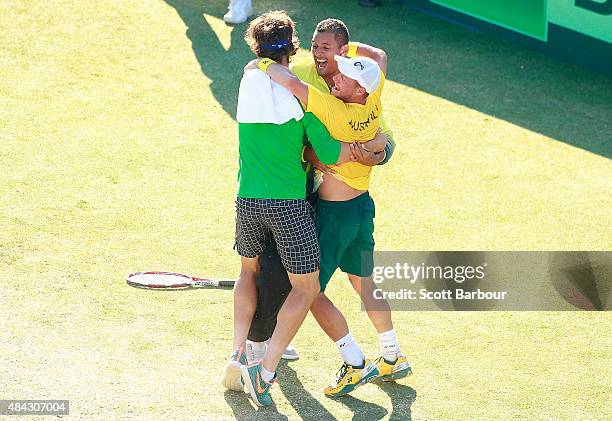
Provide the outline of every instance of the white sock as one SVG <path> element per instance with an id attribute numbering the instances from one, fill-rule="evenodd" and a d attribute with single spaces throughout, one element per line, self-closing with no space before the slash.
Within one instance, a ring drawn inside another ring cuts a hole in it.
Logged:
<path id="1" fill-rule="evenodd" d="M 400 349 L 399 346 L 394 329 L 386 332 L 379 333 L 379 343 L 381 352 L 384 359 L 390 362 L 394 362 L 397 360 Z"/>
<path id="2" fill-rule="evenodd" d="M 355 341 L 350 332 L 348 334 L 336 342 L 341 355 L 345 362 L 353 366 L 361 366 L 365 360 L 365 356 L 362 351 L 358 345 Z"/>
<path id="3" fill-rule="evenodd" d="M 263 359 L 265 355 L 267 348 L 267 341 L 263 342 L 255 342 L 247 340 L 247 357 L 249 363 L 254 363 L 259 361 Z"/>
<path id="4" fill-rule="evenodd" d="M 262 364 L 261 373 L 261 377 L 265 382 L 270 383 L 274 377 L 275 373 L 268 370 Z"/>

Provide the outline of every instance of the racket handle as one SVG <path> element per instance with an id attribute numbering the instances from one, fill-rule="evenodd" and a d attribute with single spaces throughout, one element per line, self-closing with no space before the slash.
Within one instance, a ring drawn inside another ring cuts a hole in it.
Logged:
<path id="1" fill-rule="evenodd" d="M 220 287 L 233 288 L 235 283 L 235 280 L 221 280 L 220 279 L 219 284 Z"/>

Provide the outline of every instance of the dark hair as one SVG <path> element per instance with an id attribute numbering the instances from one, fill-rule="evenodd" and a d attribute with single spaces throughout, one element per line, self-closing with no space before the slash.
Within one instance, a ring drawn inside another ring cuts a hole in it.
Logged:
<path id="1" fill-rule="evenodd" d="M 334 32 L 336 41 L 342 46 L 348 44 L 349 40 L 349 33 L 347 28 L 344 22 L 338 19 L 328 18 L 318 23 L 316 27 L 316 32 Z"/>
<path id="2" fill-rule="evenodd" d="M 252 51 L 260 58 L 269 58 L 277 62 L 281 61 L 284 56 L 288 59 L 296 53 L 299 47 L 299 42 L 294 23 L 285 11 L 270 11 L 259 16 L 250 23 L 246 31 L 244 38 Z"/>

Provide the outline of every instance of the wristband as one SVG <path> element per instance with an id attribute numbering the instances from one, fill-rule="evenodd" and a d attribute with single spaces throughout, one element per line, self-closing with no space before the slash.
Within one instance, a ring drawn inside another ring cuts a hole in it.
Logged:
<path id="1" fill-rule="evenodd" d="M 265 73 L 266 73 L 268 68 L 271 64 L 276 63 L 272 59 L 266 58 L 259 60 L 258 65 L 259 69 L 260 69 Z"/>
<path id="2" fill-rule="evenodd" d="M 387 163 L 391 157 L 391 147 L 389 143 L 387 141 L 384 151 L 381 152 L 384 153 L 384 158 L 376 165 L 383 165 Z"/>
<path id="3" fill-rule="evenodd" d="M 357 42 L 349 42 L 348 44 L 349 48 L 347 53 L 347 57 L 352 58 L 356 56 L 357 56 L 357 52 L 359 45 L 359 43 Z"/>

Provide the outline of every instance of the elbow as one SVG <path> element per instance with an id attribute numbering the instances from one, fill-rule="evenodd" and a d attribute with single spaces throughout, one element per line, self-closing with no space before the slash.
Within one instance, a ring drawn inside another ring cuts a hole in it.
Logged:
<path id="1" fill-rule="evenodd" d="M 387 62 L 387 53 L 383 50 L 382 49 L 378 49 L 378 53 L 380 57 L 380 61 L 386 66 Z"/>
<path id="2" fill-rule="evenodd" d="M 294 75 L 290 80 L 289 78 L 286 88 L 295 96 L 301 101 L 305 108 L 306 108 L 308 100 L 308 87 L 298 77 Z"/>
<path id="3" fill-rule="evenodd" d="M 293 93 L 295 96 L 299 93 L 302 83 L 298 77 L 294 75 L 288 80 L 287 85 L 287 89 Z"/>

